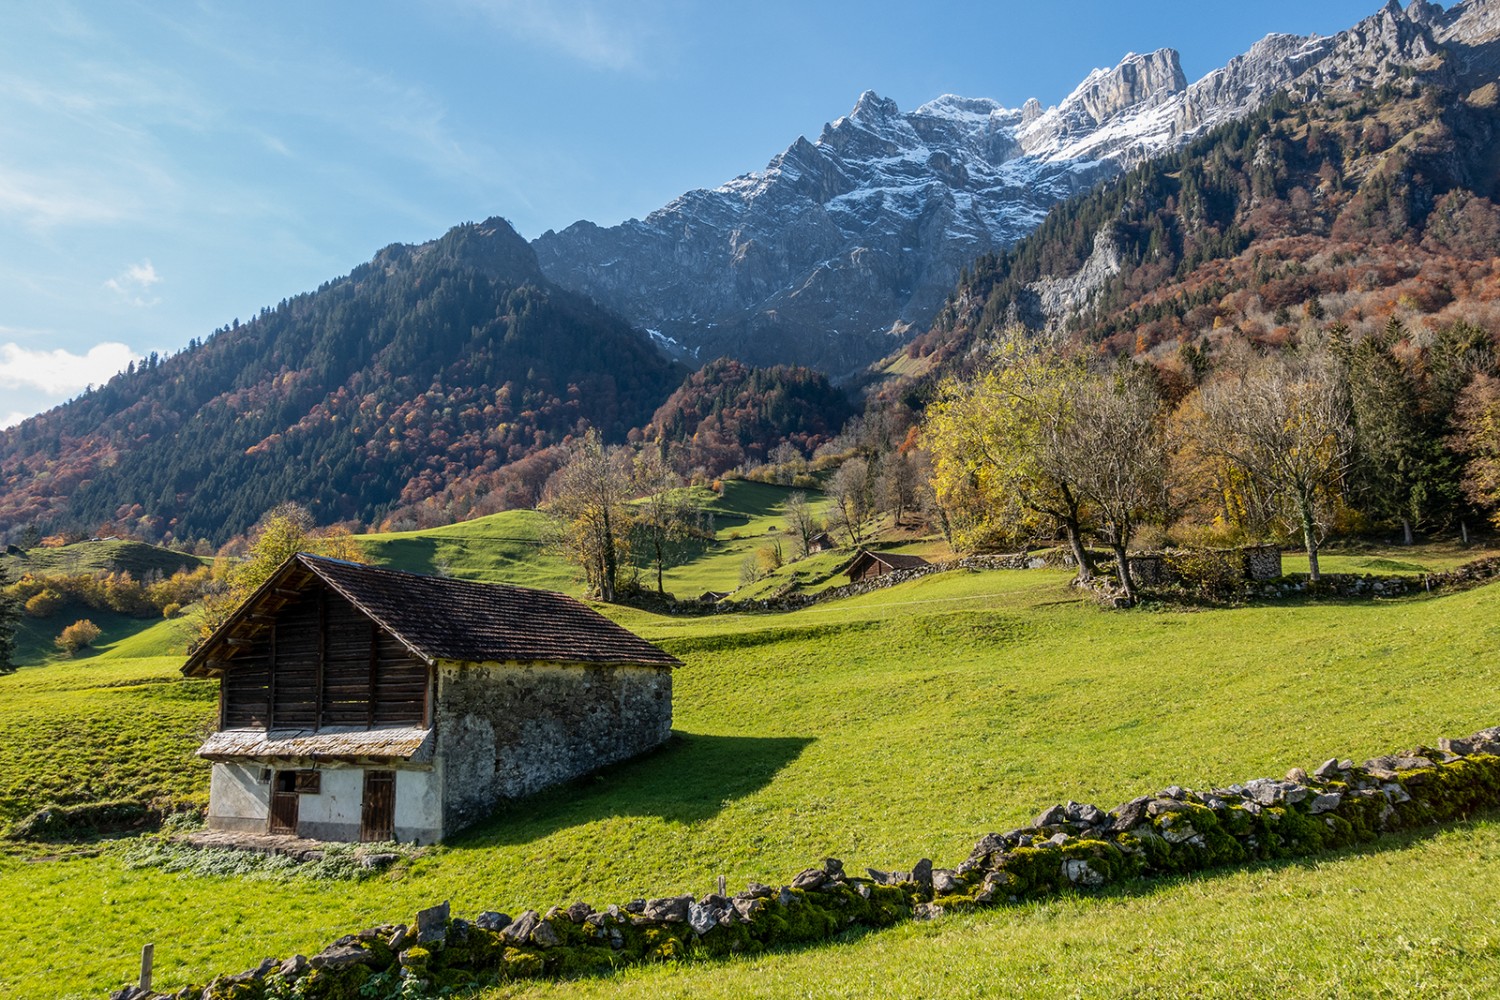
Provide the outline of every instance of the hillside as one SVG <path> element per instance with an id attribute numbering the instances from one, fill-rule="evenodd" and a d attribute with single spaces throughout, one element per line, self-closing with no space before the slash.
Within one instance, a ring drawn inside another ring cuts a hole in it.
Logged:
<path id="1" fill-rule="evenodd" d="M 1491 724 L 1500 714 L 1494 628 L 1452 629 L 1452 621 L 1495 621 L 1500 592 L 1495 586 L 1446 597 L 1360 604 L 1299 603 L 1215 611 L 1107 614 L 1066 586 L 1065 570 L 951 573 L 787 615 L 671 618 L 617 608 L 608 613 L 686 661 L 676 678 L 676 741 L 662 752 L 532 799 L 419 860 L 402 876 L 341 885 L 188 874 L 129 867 L 132 838 L 74 853 L 59 844 L 0 857 L 0 887 L 35 903 L 0 920 L 13 943 L 0 983 L 20 999 L 101 992 L 130 974 L 143 939 L 157 942 L 157 982 L 166 986 L 250 967 L 266 954 L 310 953 L 341 934 L 450 898 L 457 916 L 588 899 L 598 904 L 675 891 L 702 893 L 722 873 L 736 889 L 751 879 L 783 880 L 824 855 L 883 868 L 964 857 L 979 833 L 1013 827 L 1057 800 L 1115 802 L 1175 783 L 1201 787 L 1316 763 L 1334 752 L 1359 757 Z M 1041 994 L 1119 995 L 1142 983 L 1222 981 L 1228 994 L 1265 981 L 1287 995 L 1317 996 L 1377 974 L 1388 993 L 1411 995 L 1433 974 L 1477 982 L 1497 971 L 1473 887 L 1493 865 L 1495 824 L 1483 822 L 1428 838 L 1408 838 L 1312 865 L 1260 866 L 1096 898 L 1071 898 L 868 936 L 847 945 L 712 966 L 686 965 L 530 989 L 523 995 L 588 996 L 609 985 L 661 994 L 713 979 L 709 994 L 773 995 L 772 983 L 909 982 L 912 997 L 951 983 L 956 995 L 978 995 L 986 982 L 1032 983 Z M 12 818 L 52 790 L 91 789 L 101 796 L 151 789 L 201 796 L 207 769 L 188 754 L 215 701 L 212 686 L 178 679 L 177 662 L 146 638 L 81 665 L 48 666 L 0 679 L 0 798 Z M 1046 966 L 1078 976 L 1067 991 L 1029 965 L 1063 938 L 1071 951 Z M 1389 933 L 1445 945 L 1391 952 Z M 1193 931 L 1205 919 L 1247 944 L 1225 952 L 1222 934 Z M 79 935 L 24 933 L 38 918 Z M 1120 939 L 1143 945 L 1142 934 L 1162 936 L 1142 954 L 1121 950 Z M 66 863 L 28 863 L 41 852 L 67 855 Z M 45 785 L 26 779 L 46 759 Z M 1348 927 L 1371 929 L 1363 943 L 1346 935 Z"/>
<path id="2" fill-rule="evenodd" d="M 150 539 L 221 542 L 249 527 L 270 506 L 291 499 L 305 504 L 321 522 L 378 520 L 383 511 L 433 495 L 457 477 L 479 477 L 592 425 L 615 441 L 644 422 L 686 374 L 619 318 L 545 281 L 530 249 L 502 219 L 457 227 L 440 239 L 420 246 L 392 245 L 355 271 L 164 359 L 154 357 L 73 401 L 0 433 L 0 532 L 32 524 L 98 534 L 102 525 Z"/>
<path id="3" fill-rule="evenodd" d="M 1393 317 L 1411 329 L 1431 332 L 1460 325 L 1500 329 L 1493 244 L 1500 233 L 1500 113 L 1494 83 L 1468 90 L 1446 60 L 1426 71 L 1369 91 L 1299 102 L 1284 96 L 1248 119 L 1221 127 L 1181 151 L 1137 168 L 1121 179 L 1059 207 L 1034 234 L 1006 253 L 982 257 L 966 275 L 929 333 L 912 344 L 892 373 L 958 367 L 1001 328 L 1018 323 L 1060 333 L 1110 354 L 1131 354 L 1170 364 L 1244 341 L 1273 346 L 1338 322 L 1357 336 L 1380 329 Z"/>

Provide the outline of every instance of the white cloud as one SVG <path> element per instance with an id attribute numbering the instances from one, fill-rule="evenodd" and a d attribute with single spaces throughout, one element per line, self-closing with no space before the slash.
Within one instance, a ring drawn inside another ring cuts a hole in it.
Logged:
<path id="1" fill-rule="evenodd" d="M 8 413 L 0 414 L 0 431 L 19 424 L 31 414 L 29 414 L 13 411 Z"/>
<path id="2" fill-rule="evenodd" d="M 600 69 L 639 71 L 649 63 L 646 57 L 647 39 L 635 4 L 622 5 L 591 0 L 466 0 L 467 4 L 485 14 L 496 27 L 508 34 L 567 56 Z"/>
<path id="3" fill-rule="evenodd" d="M 94 345 L 84 354 L 76 354 L 64 349 L 33 350 L 12 342 L 0 344 L 0 387 L 15 389 L 33 389 L 55 396 L 74 394 L 91 384 L 102 384 L 133 361 L 139 360 L 141 356 L 123 343 L 107 342 Z"/>
<path id="4" fill-rule="evenodd" d="M 105 281 L 103 286 L 115 292 L 132 305 L 144 307 L 154 305 L 160 301 L 156 298 L 148 299 L 144 296 L 148 290 L 163 281 L 148 258 L 138 263 L 130 265 L 118 275 Z"/>

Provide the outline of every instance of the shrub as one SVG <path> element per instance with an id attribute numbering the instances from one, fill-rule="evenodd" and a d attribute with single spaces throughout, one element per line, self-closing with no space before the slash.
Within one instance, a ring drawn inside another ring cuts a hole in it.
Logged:
<path id="1" fill-rule="evenodd" d="M 54 641 L 57 647 L 71 655 L 80 649 L 87 648 L 101 636 L 102 630 L 89 619 L 81 619 L 64 628 Z"/>
<path id="2" fill-rule="evenodd" d="M 45 618 L 50 616 L 60 609 L 65 602 L 64 597 L 56 591 L 49 589 L 45 589 L 26 600 L 24 608 L 26 615 L 33 618 Z"/>
<path id="3" fill-rule="evenodd" d="M 1242 591 L 1244 583 L 1243 577 L 1231 556 L 1221 551 L 1202 549 L 1169 552 L 1167 558 L 1169 569 L 1182 583 L 1185 588 L 1204 598 L 1218 601 L 1231 599 Z"/>

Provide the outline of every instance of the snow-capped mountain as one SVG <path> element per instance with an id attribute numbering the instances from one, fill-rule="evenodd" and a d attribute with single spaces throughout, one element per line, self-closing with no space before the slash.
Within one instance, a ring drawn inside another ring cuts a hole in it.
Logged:
<path id="1" fill-rule="evenodd" d="M 1188 85 L 1174 50 L 1127 55 L 1116 67 L 1092 71 L 1058 106 L 1044 109 L 1035 99 L 1014 110 L 987 99 L 943 96 L 908 113 L 869 90 L 813 142 L 801 137 L 763 169 L 713 189 L 688 192 L 646 218 L 604 229 L 587 221 L 542 236 L 533 243 L 546 276 L 567 288 L 583 291 L 650 331 L 658 343 L 695 359 L 731 355 L 754 363 L 797 362 L 845 376 L 900 346 L 906 332 L 925 327 L 952 289 L 960 269 L 984 253 L 1009 246 L 1036 226 L 1054 203 L 1227 120 L 1249 113 L 1282 89 L 1305 95 L 1377 83 L 1404 66 L 1429 68 L 1447 46 L 1459 53 L 1458 63 L 1477 73 L 1491 70 L 1500 0 L 1468 0 L 1449 10 L 1418 0 L 1404 10 L 1394 1 L 1336 37 L 1270 35 L 1225 66 Z"/>

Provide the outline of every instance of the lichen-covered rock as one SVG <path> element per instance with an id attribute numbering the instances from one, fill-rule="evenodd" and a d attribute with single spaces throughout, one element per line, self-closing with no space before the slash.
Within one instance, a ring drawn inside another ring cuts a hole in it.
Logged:
<path id="1" fill-rule="evenodd" d="M 511 917 L 503 912 L 493 911 L 484 911 L 475 920 L 475 925 L 483 930 L 492 931 L 502 931 L 512 923 Z"/>
<path id="2" fill-rule="evenodd" d="M 421 910 L 416 914 L 416 943 L 430 949 L 434 946 L 441 947 L 447 934 L 450 911 L 449 901 L 441 904 Z"/>
<path id="3" fill-rule="evenodd" d="M 645 920 L 656 923 L 686 923 L 688 919 L 689 909 L 694 900 L 689 894 L 680 896 L 657 898 L 648 901 L 641 915 Z"/>

